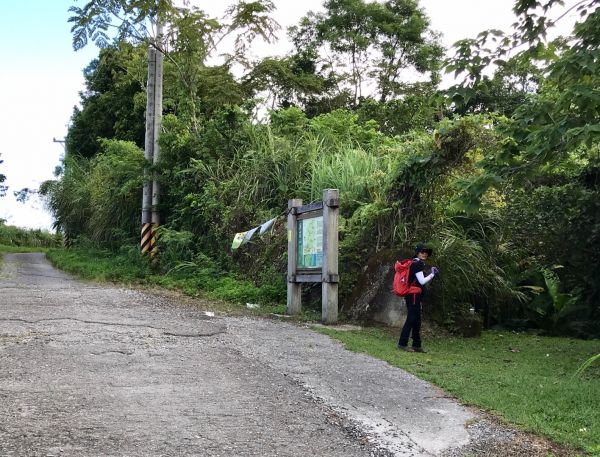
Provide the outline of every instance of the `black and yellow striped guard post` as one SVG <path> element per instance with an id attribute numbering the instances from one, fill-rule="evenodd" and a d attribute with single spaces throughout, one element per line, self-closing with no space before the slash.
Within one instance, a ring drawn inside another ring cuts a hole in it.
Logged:
<path id="1" fill-rule="evenodd" d="M 158 239 L 159 237 L 157 232 L 158 226 L 159 228 L 158 224 L 150 224 L 152 225 L 150 241 L 150 257 L 153 258 L 157 255 L 158 251 Z"/>
<path id="2" fill-rule="evenodd" d="M 142 225 L 141 236 L 141 251 L 143 255 L 148 254 L 151 248 L 152 237 L 153 233 L 153 225 L 150 223 L 145 223 Z"/>

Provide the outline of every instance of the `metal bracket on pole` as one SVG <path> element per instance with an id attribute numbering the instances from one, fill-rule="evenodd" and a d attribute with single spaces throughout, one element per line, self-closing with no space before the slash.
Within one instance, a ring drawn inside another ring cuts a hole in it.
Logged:
<path id="1" fill-rule="evenodd" d="M 325 202 L 324 201 L 325 206 L 332 208 L 338 208 L 339 206 L 339 198 L 332 198 Z"/>
<path id="2" fill-rule="evenodd" d="M 324 283 L 328 283 L 335 284 L 339 283 L 339 275 L 335 274 L 331 274 L 325 275 L 325 273 L 322 277 L 322 282 Z"/>

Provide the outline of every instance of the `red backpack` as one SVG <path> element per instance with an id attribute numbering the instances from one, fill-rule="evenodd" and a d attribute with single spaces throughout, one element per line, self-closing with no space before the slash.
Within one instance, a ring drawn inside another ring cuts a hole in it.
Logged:
<path id="1" fill-rule="evenodd" d="M 404 296 L 411 294 L 419 294 L 423 291 L 421 288 L 413 284 L 409 284 L 409 279 L 410 267 L 413 263 L 413 259 L 407 259 L 395 262 L 395 272 L 392 291 L 395 295 Z"/>

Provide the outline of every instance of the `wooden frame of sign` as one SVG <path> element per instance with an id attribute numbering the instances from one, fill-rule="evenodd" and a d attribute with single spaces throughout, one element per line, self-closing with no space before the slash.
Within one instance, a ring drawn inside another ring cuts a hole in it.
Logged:
<path id="1" fill-rule="evenodd" d="M 299 314 L 301 310 L 301 284 L 308 282 L 322 282 L 322 322 L 327 323 L 336 323 L 338 318 L 338 286 L 339 282 L 338 263 L 339 203 L 339 189 L 325 189 L 323 193 L 323 201 L 302 206 L 302 199 L 293 199 L 288 201 L 288 238 L 287 313 L 291 315 Z"/>

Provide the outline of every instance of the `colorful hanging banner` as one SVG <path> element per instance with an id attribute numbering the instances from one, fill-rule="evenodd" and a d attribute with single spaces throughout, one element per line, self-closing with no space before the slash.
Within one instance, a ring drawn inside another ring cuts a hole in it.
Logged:
<path id="1" fill-rule="evenodd" d="M 250 241 L 250 240 L 256 231 L 259 230 L 259 227 L 256 227 L 246 232 L 241 244 L 245 244 Z"/>
<path id="2" fill-rule="evenodd" d="M 236 250 L 241 246 L 249 242 L 256 232 L 258 231 L 261 236 L 268 231 L 274 227 L 274 224 L 277 218 L 273 218 L 259 226 L 247 231 L 238 233 L 235 234 L 231 247 L 232 250 Z"/>
<path id="3" fill-rule="evenodd" d="M 233 250 L 237 249 L 241 246 L 245 236 L 247 232 L 239 232 L 241 233 L 236 233 L 233 240 L 231 248 Z"/>
<path id="4" fill-rule="evenodd" d="M 274 218 L 262 224 L 260 227 L 259 235 L 261 236 L 266 232 L 273 227 L 273 225 L 277 218 Z"/>

